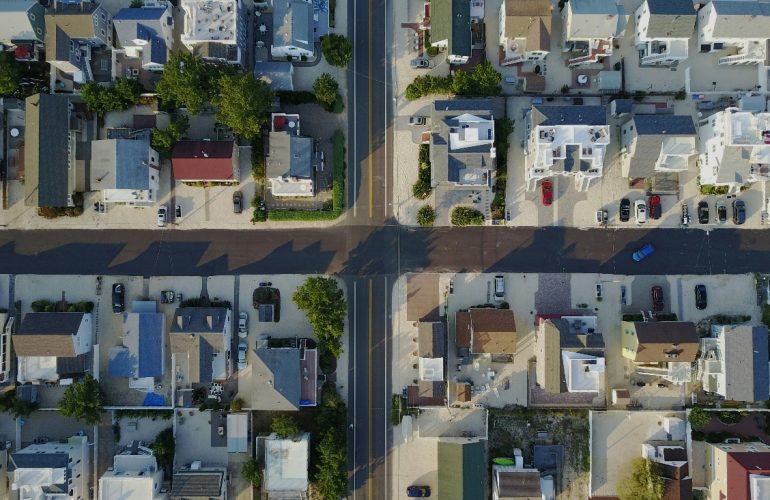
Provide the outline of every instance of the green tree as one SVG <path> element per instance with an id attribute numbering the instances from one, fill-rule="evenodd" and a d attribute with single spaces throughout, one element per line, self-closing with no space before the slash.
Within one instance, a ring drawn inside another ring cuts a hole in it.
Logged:
<path id="1" fill-rule="evenodd" d="M 253 486 L 258 487 L 261 485 L 262 479 L 262 469 L 257 459 L 251 458 L 242 465 L 241 471 L 241 476 L 250 482 Z"/>
<path id="2" fill-rule="evenodd" d="M 703 429 L 711 420 L 711 413 L 708 412 L 699 407 L 695 407 L 690 411 L 688 419 L 691 426 L 694 431 L 699 431 Z"/>
<path id="3" fill-rule="evenodd" d="M 451 223 L 455 226 L 462 226 L 479 225 L 483 224 L 484 218 L 483 214 L 477 210 L 467 207 L 459 206 L 454 208 L 451 214 Z"/>
<path id="4" fill-rule="evenodd" d="M 250 73 L 241 73 L 239 74 L 224 74 L 219 79 L 218 87 L 220 92 L 214 99 L 214 103 L 217 108 L 217 120 L 231 129 L 236 134 L 249 140 L 260 136 L 262 126 L 267 122 L 267 114 L 272 104 L 273 95 L 267 83 L 262 80 L 255 79 Z"/>
<path id="5" fill-rule="evenodd" d="M 332 432 L 327 432 L 317 447 L 317 453 L 319 457 L 316 469 L 315 479 L 317 491 L 323 500 L 337 500 L 344 495 L 347 489 L 347 479 L 346 466 L 347 458 L 345 449 L 345 445 L 341 445 Z"/>
<path id="6" fill-rule="evenodd" d="M 474 80 L 472 74 L 462 70 L 457 70 L 451 80 L 451 92 L 458 95 L 471 95 L 473 92 Z"/>
<path id="7" fill-rule="evenodd" d="M 19 87 L 20 81 L 23 73 L 21 65 L 15 60 L 13 52 L 0 52 L 0 95 L 10 95 Z"/>
<path id="8" fill-rule="evenodd" d="M 93 81 L 85 84 L 81 89 L 81 96 L 88 109 L 100 116 L 104 116 L 107 112 L 114 111 L 119 111 L 127 109 L 136 103 L 140 95 L 144 90 L 139 81 L 122 78 L 118 78 L 111 87 L 101 85 Z"/>
<path id="9" fill-rule="evenodd" d="M 184 115 L 178 115 L 170 120 L 169 124 L 166 129 L 162 130 L 157 128 L 153 129 L 151 142 L 153 148 L 165 157 L 169 156 L 175 143 L 183 138 L 189 128 L 189 119 Z"/>
<path id="10" fill-rule="evenodd" d="M 181 107 L 185 107 L 191 115 L 197 115 L 202 110 L 205 103 L 211 100 L 216 78 L 216 71 L 199 57 L 190 54 L 174 53 L 168 59 L 161 77 L 156 86 L 156 90 L 161 100 L 174 102 Z"/>
<path id="11" fill-rule="evenodd" d="M 277 437 L 284 439 L 293 437 L 301 433 L 300 427 L 295 419 L 290 415 L 279 415 L 274 417 L 271 424 L 271 430 L 279 436 Z"/>
<path id="12" fill-rule="evenodd" d="M 39 403 L 35 402 L 29 402 L 16 397 L 13 402 L 11 410 L 12 413 L 15 418 L 22 418 L 26 419 L 35 411 L 39 408 Z"/>
<path id="13" fill-rule="evenodd" d="M 132 0 L 129 6 L 129 8 L 142 8 L 143 6 L 143 0 Z"/>
<path id="14" fill-rule="evenodd" d="M 154 454 L 160 467 L 164 469 L 166 473 L 170 475 L 173 467 L 173 463 L 175 452 L 175 441 L 172 427 L 168 427 L 159 433 L 150 447 Z"/>
<path id="15" fill-rule="evenodd" d="M 103 411 L 103 398 L 100 387 L 99 382 L 89 375 L 86 375 L 84 379 L 67 387 L 59 403 L 59 410 L 62 415 L 80 420 L 87 424 L 92 425 L 100 422 Z"/>
<path id="16" fill-rule="evenodd" d="M 663 497 L 664 489 L 664 481 L 661 475 L 662 469 L 659 463 L 641 457 L 637 457 L 632 460 L 630 474 L 623 479 L 618 485 L 617 491 L 620 500 L 659 500 Z"/>
<path id="17" fill-rule="evenodd" d="M 473 71 L 472 76 L 473 86 L 464 95 L 488 97 L 489 96 L 495 96 L 499 95 L 501 89 L 500 85 L 502 80 L 500 73 L 496 71 L 489 61 L 485 61 L 476 66 Z"/>
<path id="18" fill-rule="evenodd" d="M 417 215 L 417 221 L 420 226 L 427 227 L 431 226 L 434 224 L 436 217 L 436 213 L 432 206 L 428 205 L 424 205 L 418 210 Z"/>
<path id="19" fill-rule="evenodd" d="M 344 332 L 344 320 L 347 314 L 347 305 L 343 292 L 339 287 L 335 279 L 323 277 L 310 277 L 294 292 L 293 299 L 298 308 L 306 313 L 308 320 L 319 340 L 319 348 L 326 350 L 337 358 L 342 352 L 340 340 Z"/>
<path id="20" fill-rule="evenodd" d="M 335 79 L 329 73 L 323 73 L 314 81 L 313 89 L 317 100 L 322 103 L 326 104 L 328 107 L 332 106 L 337 99 L 339 86 Z"/>
<path id="21" fill-rule="evenodd" d="M 321 38 L 321 48 L 323 56 L 331 65 L 339 67 L 344 67 L 348 65 L 352 59 L 352 53 L 353 49 L 351 41 L 342 35 L 334 34 L 330 34 Z"/>

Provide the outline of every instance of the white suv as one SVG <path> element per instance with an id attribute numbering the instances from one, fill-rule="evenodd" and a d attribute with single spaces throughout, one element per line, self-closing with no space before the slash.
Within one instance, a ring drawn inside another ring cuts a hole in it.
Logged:
<path id="1" fill-rule="evenodd" d="M 644 200 L 636 200 L 634 204 L 635 208 L 635 218 L 637 224 L 642 224 L 646 223 L 647 219 L 647 208 L 646 204 Z"/>

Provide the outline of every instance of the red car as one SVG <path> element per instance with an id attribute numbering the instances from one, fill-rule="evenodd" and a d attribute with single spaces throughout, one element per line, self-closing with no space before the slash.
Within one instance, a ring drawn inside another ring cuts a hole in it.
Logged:
<path id="1" fill-rule="evenodd" d="M 648 200 L 648 213 L 652 219 L 659 219 L 661 216 L 662 209 L 660 197 L 659 195 L 651 195 Z"/>
<path id="2" fill-rule="evenodd" d="M 654 311 L 659 312 L 664 309 L 664 304 L 663 291 L 662 287 L 658 286 L 653 286 L 651 290 L 651 295 L 653 306 Z"/>
<path id="3" fill-rule="evenodd" d="M 541 187 L 542 195 L 542 202 L 544 206 L 550 206 L 553 201 L 553 185 L 551 181 L 542 181 Z"/>

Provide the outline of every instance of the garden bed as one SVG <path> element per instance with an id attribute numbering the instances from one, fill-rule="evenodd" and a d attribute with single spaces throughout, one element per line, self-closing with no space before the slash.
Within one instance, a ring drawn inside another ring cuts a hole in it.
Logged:
<path id="1" fill-rule="evenodd" d="M 268 287 L 257 287 L 253 293 L 253 306 L 255 310 L 258 310 L 260 305 L 273 305 L 273 322 L 280 322 L 281 301 L 280 290 L 276 288 Z"/>

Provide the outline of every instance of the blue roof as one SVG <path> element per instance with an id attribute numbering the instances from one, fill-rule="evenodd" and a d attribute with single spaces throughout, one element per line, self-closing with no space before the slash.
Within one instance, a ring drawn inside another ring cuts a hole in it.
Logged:
<path id="1" fill-rule="evenodd" d="M 112 348 L 109 352 L 108 373 L 110 376 L 121 377 L 131 377 L 133 374 L 133 370 L 132 366 L 136 361 L 135 359 L 132 361 L 128 348 L 121 346 Z"/>
<path id="2" fill-rule="evenodd" d="M 143 406 L 165 406 L 166 402 L 165 403 L 165 398 L 163 395 L 154 393 L 148 393 L 145 398 L 143 402 Z"/>
<path id="3" fill-rule="evenodd" d="M 200 338 L 199 359 L 199 382 L 203 384 L 213 382 L 213 373 L 212 360 L 214 353 L 213 347 L 202 337 Z"/>
<path id="4" fill-rule="evenodd" d="M 156 36 L 152 38 L 150 45 L 151 46 L 150 61 L 157 64 L 165 64 L 167 61 L 167 49 L 165 41 L 161 38 Z"/>
<path id="5" fill-rule="evenodd" d="M 160 377 L 163 373 L 163 359 L 162 359 L 164 335 L 163 313 L 153 313 L 151 314 L 141 314 L 139 318 L 139 344 L 138 377 Z"/>
<path id="6" fill-rule="evenodd" d="M 573 105 L 560 106 L 546 105 L 537 105 L 532 107 L 540 113 L 541 117 L 537 117 L 535 125 L 547 126 L 568 125 L 584 125 L 595 126 L 607 124 L 607 110 L 606 106 Z"/>
<path id="7" fill-rule="evenodd" d="M 755 401 L 767 400 L 769 394 L 770 380 L 770 365 L 768 362 L 768 331 L 766 326 L 753 326 L 752 331 L 753 347 L 752 351 L 753 357 L 754 393 Z"/>
<path id="8" fill-rule="evenodd" d="M 156 20 L 161 18 L 167 9 L 163 8 L 151 7 L 153 8 L 125 8 L 120 10 L 113 18 L 113 20 Z"/>
<path id="9" fill-rule="evenodd" d="M 149 152 L 149 137 L 135 140 L 129 139 L 116 139 L 116 189 L 149 189 L 149 164 L 147 164 Z"/>
<path id="10" fill-rule="evenodd" d="M 647 0 L 649 8 L 651 14 L 672 15 L 690 15 L 694 16 L 695 12 L 692 0 Z"/>
<path id="11" fill-rule="evenodd" d="M 156 34 L 155 30 L 141 23 L 137 23 L 136 28 L 137 26 L 137 39 L 148 41 L 152 39 Z"/>
<path id="12" fill-rule="evenodd" d="M 695 135 L 696 131 L 691 117 L 682 115 L 636 115 L 634 118 L 634 123 L 638 135 Z"/>

